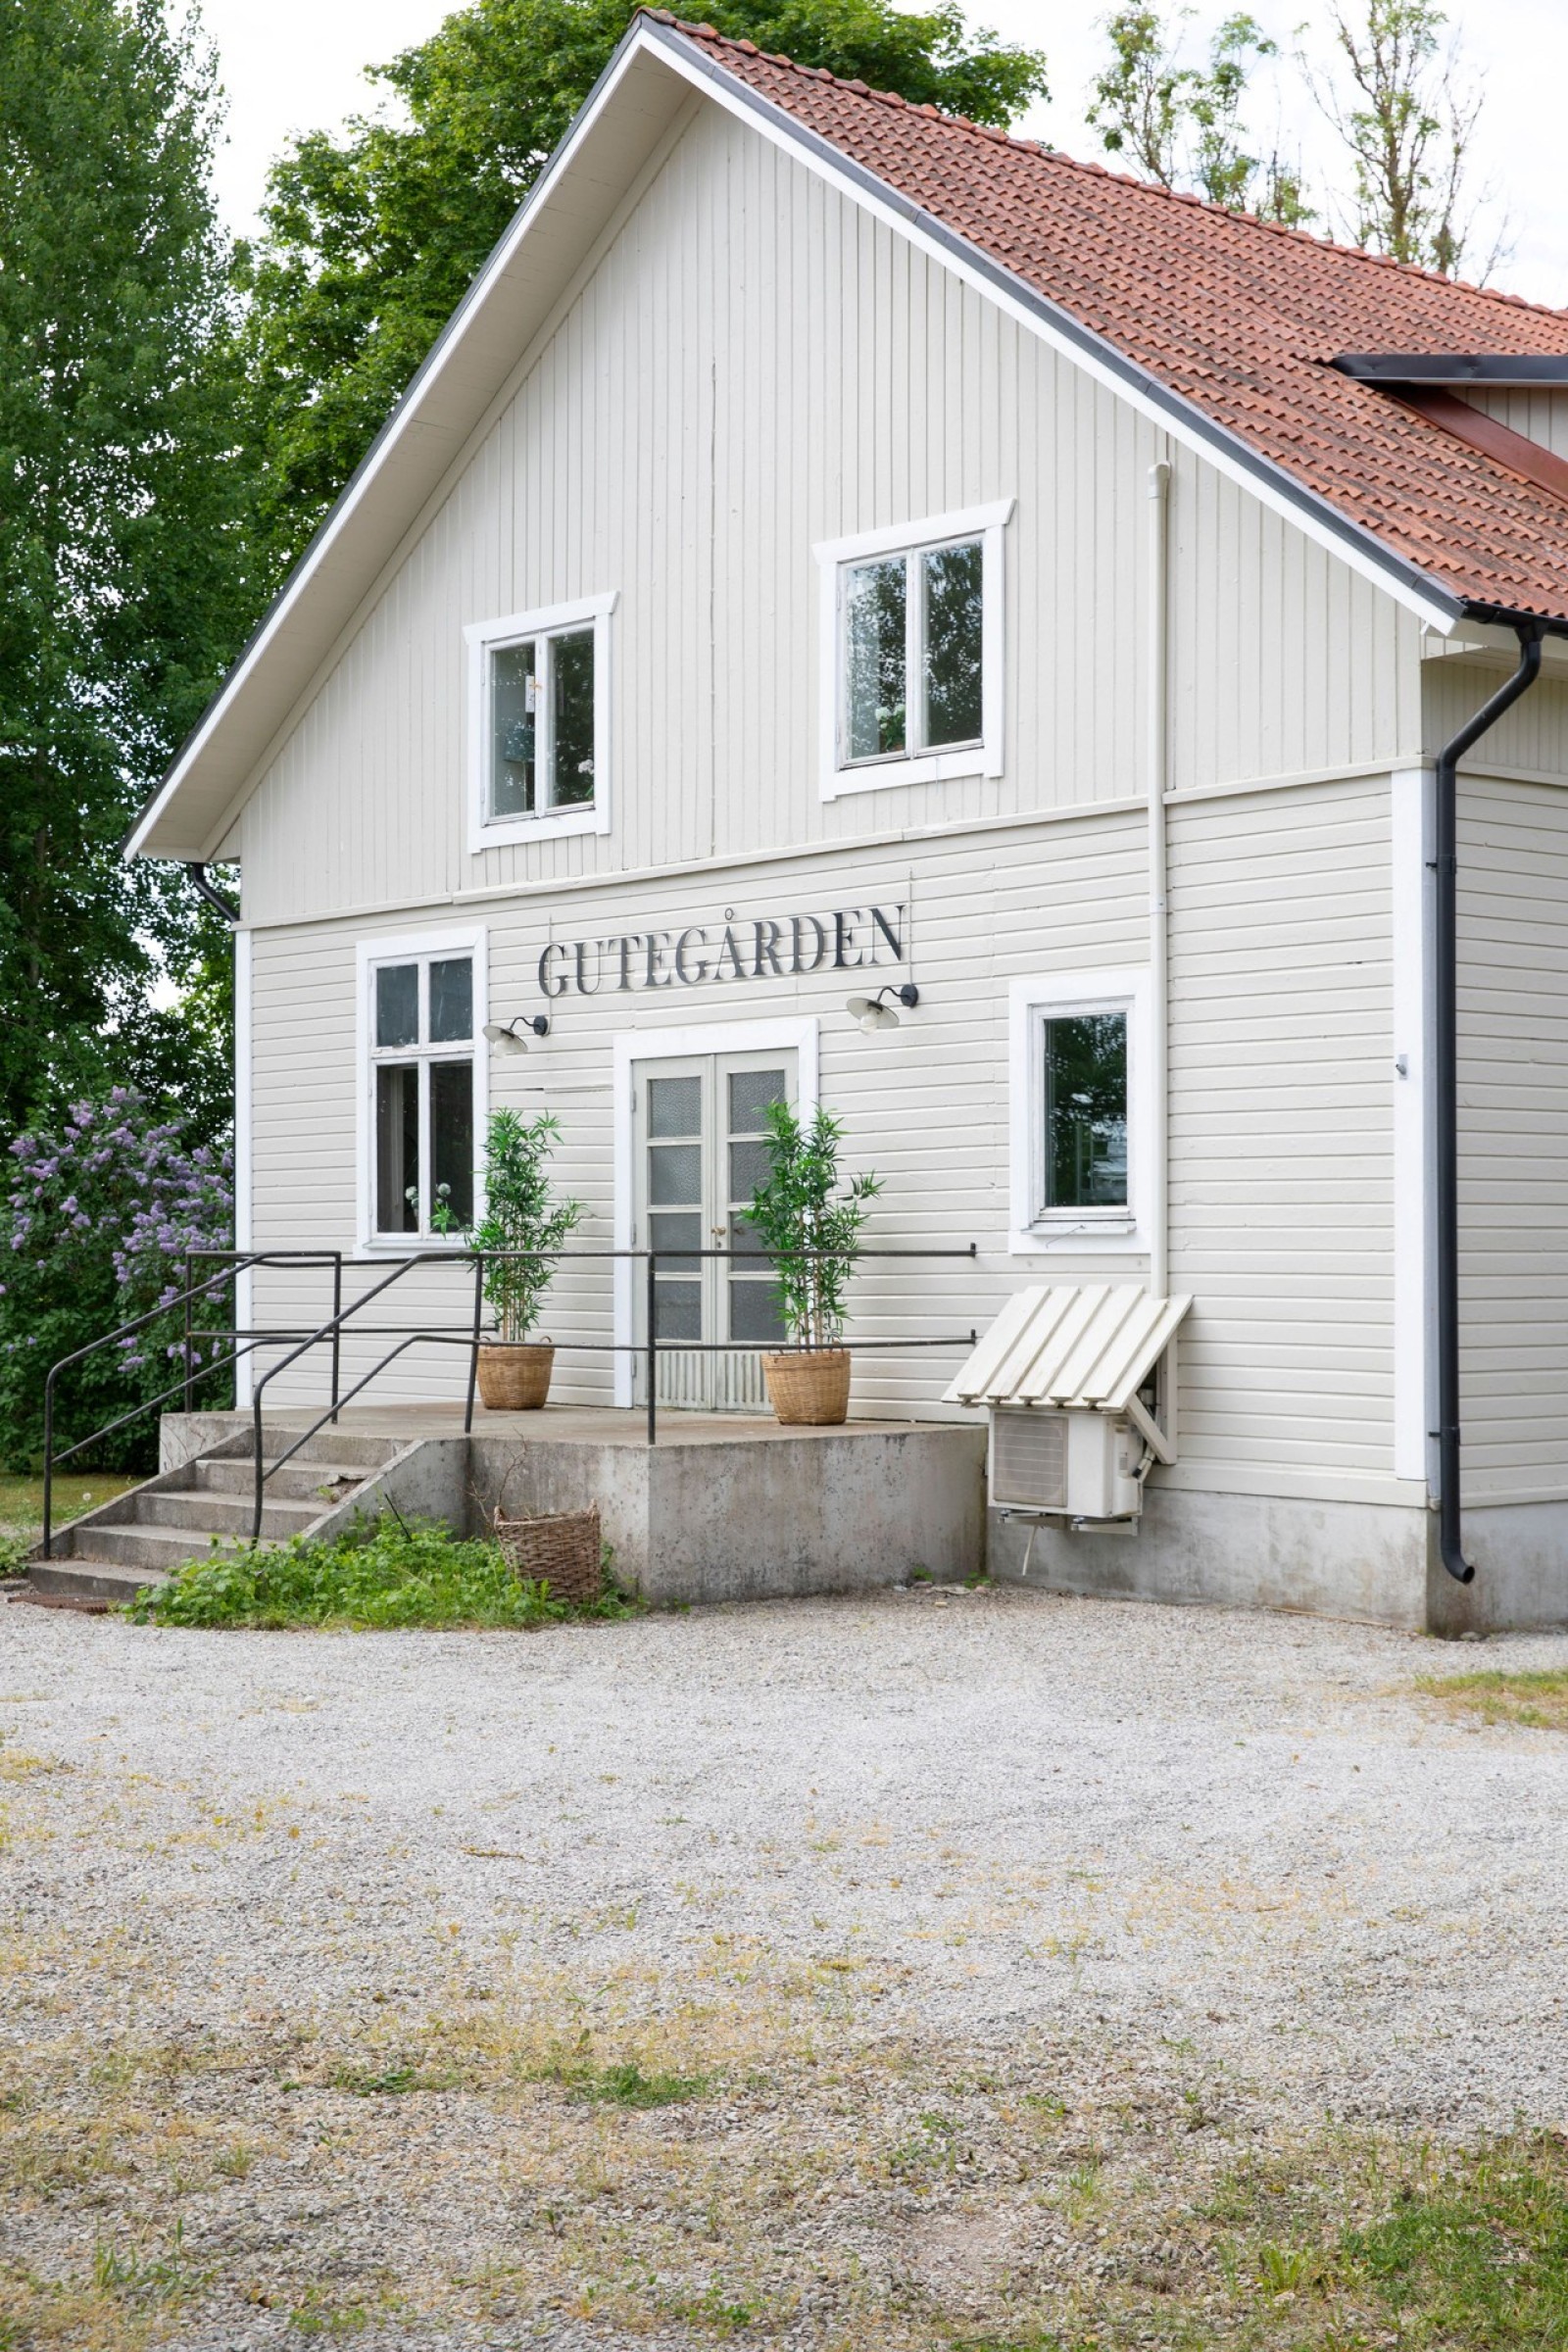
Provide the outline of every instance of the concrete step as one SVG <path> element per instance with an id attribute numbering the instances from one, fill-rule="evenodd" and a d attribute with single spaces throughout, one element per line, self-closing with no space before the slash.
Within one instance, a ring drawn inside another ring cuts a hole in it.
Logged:
<path id="1" fill-rule="evenodd" d="M 29 1563 L 29 1580 L 36 1582 L 39 1572 L 74 1567 L 135 1568 L 153 1576 L 212 1555 L 214 1531 L 181 1531 L 176 1529 L 98 1522 L 80 1531 L 80 1541 L 91 1548 L 79 1554 L 74 1548 L 61 1559 Z M 231 1536 L 220 1537 L 219 1549 L 229 1550 L 244 1548 L 241 1539 Z"/>
<path id="2" fill-rule="evenodd" d="M 293 1459 L 297 1462 L 362 1469 L 366 1473 L 384 1466 L 407 1443 L 406 1439 L 327 1426 L 314 1434 Z M 284 1452 L 293 1441 L 293 1433 L 273 1427 L 266 1430 L 264 1444 L 268 1455 Z"/>
<path id="3" fill-rule="evenodd" d="M 33 1595 L 49 1601 L 122 1603 L 135 1598 L 140 1592 L 168 1581 L 162 1572 L 106 1560 L 67 1560 L 32 1561 L 28 1570 L 28 1585 Z"/>
<path id="4" fill-rule="evenodd" d="M 157 1489 L 125 1496 L 136 1526 L 192 1531 L 203 1539 L 212 1534 L 251 1537 L 255 1502 L 251 1494 L 228 1495 L 201 1490 Z M 307 1530 L 328 1506 L 318 1498 L 303 1499 L 275 1496 L 269 1487 L 264 1495 L 262 1534 L 266 1540 L 282 1540 Z"/>
<path id="5" fill-rule="evenodd" d="M 374 1473 L 369 1467 L 341 1465 L 296 1456 L 279 1467 L 265 1458 L 267 1495 L 312 1501 L 324 1513 Z M 254 1468 L 249 1459 L 220 1458 L 197 1461 L 189 1466 L 194 1487 L 207 1493 L 246 1496 L 254 1492 Z"/>

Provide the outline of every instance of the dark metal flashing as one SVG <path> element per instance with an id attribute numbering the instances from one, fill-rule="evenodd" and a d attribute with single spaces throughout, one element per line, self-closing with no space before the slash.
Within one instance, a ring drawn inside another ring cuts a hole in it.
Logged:
<path id="1" fill-rule="evenodd" d="M 1459 1274 L 1457 807 L 1459 760 L 1537 681 L 1542 668 L 1542 629 L 1533 624 L 1518 627 L 1519 659 L 1515 671 L 1440 751 L 1435 766 L 1434 1069 L 1433 1116 L 1437 1323 L 1437 1406 L 1439 1550 L 1445 1570 L 1461 1586 L 1473 1582 L 1476 1571 L 1464 1555 L 1462 1536 L 1460 1298 Z"/>
<path id="2" fill-rule="evenodd" d="M 1386 385 L 1443 385 L 1463 384 L 1568 389 L 1568 355 L 1394 354 L 1340 354 L 1329 364 L 1356 381 Z"/>
<path id="3" fill-rule="evenodd" d="M 186 860 L 186 870 L 194 888 L 206 903 L 225 921 L 232 927 L 237 928 L 241 922 L 240 910 L 227 900 L 212 881 L 206 861 Z"/>

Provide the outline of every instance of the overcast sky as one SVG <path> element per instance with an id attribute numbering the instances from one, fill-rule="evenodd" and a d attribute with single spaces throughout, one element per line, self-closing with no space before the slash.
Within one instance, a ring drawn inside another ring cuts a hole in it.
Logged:
<path id="1" fill-rule="evenodd" d="M 217 45 L 228 105 L 227 139 L 219 166 L 219 197 L 229 224 L 241 232 L 253 224 L 269 163 L 292 131 L 338 124 L 373 101 L 361 70 L 428 35 L 449 10 L 435 0 L 203 0 L 202 16 Z M 1483 242 L 1490 245 L 1505 211 L 1512 253 L 1494 270 L 1494 282 L 1540 301 L 1568 306 L 1568 188 L 1562 169 L 1564 84 L 1568 74 L 1568 3 L 1556 0 L 1458 0 L 1452 11 L 1470 60 L 1485 75 L 1488 97 L 1480 141 L 1482 169 L 1498 199 Z M 1084 122 L 1084 99 L 1103 42 L 1098 25 L 1106 8 L 1074 0 L 979 0 L 966 13 L 1009 37 L 1044 48 L 1051 68 L 1053 97 L 1023 127 L 1071 153 L 1094 157 L 1101 151 Z M 1334 153 L 1330 136 L 1290 72 L 1275 72 L 1257 109 L 1265 138 L 1278 123 L 1282 148 L 1300 155 L 1321 190 Z M 1290 50 L 1308 0 L 1251 0 L 1252 13 L 1285 50 Z M 1188 34 L 1197 41 L 1235 7 L 1235 0 L 1198 0 Z"/>

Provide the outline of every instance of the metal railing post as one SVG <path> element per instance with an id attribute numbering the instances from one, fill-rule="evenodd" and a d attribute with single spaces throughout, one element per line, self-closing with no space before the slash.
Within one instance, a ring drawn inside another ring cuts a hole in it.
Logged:
<path id="1" fill-rule="evenodd" d="M 193 1317 L 191 1252 L 187 1247 L 184 1257 L 183 1400 L 183 1409 L 188 1414 L 193 1410 L 192 1345 Z"/>
<path id="2" fill-rule="evenodd" d="M 331 1421 L 335 1425 L 338 1420 L 340 1386 L 341 1320 L 342 1302 L 342 1251 L 338 1249 L 334 1251 L 333 1309 L 333 1326 L 331 1346 Z"/>
<path id="3" fill-rule="evenodd" d="M 46 1379 L 44 1397 L 44 1434 L 42 1555 L 47 1560 L 52 1554 L 53 1412 L 55 1378 L 53 1367 Z"/>
<path id="4" fill-rule="evenodd" d="M 469 1435 L 472 1430 L 478 1359 L 482 1328 L 484 1252 L 474 1251 L 474 1293 L 472 1334 L 466 1405 L 465 1434 Z"/>
<path id="5" fill-rule="evenodd" d="M 651 1249 L 647 1254 L 646 1291 L 647 1399 L 647 1442 L 650 1446 L 657 1445 L 657 1378 L 658 1345 L 656 1335 L 656 1312 L 657 1298 L 656 1282 L 657 1252 Z"/>

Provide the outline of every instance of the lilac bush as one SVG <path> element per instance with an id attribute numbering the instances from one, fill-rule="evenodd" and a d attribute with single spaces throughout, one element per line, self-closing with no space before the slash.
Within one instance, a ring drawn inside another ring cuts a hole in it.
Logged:
<path id="1" fill-rule="evenodd" d="M 174 1304 L 183 1288 L 185 1251 L 229 1247 L 232 1228 L 232 1170 L 228 1153 L 206 1146 L 188 1150 L 176 1123 L 159 1119 L 135 1089 L 116 1088 L 104 1100 L 74 1103 L 61 1122 L 23 1134 L 11 1145 L 12 1171 L 0 1213 L 0 1450 L 13 1468 L 35 1460 L 42 1444 L 43 1384 L 49 1365 L 123 1322 L 163 1306 L 169 1314 L 62 1377 L 57 1394 L 57 1442 L 68 1444 L 169 1386 L 180 1372 L 184 1310 Z M 105 1450 L 95 1467 L 137 1467 L 156 1452 L 156 1414 L 150 1412 Z M 209 1331 L 231 1320 L 226 1285 L 199 1303 L 194 1320 Z M 226 1374 L 207 1372 L 202 1401 L 219 1401 Z M 226 1348 L 209 1338 L 201 1360 L 210 1365 Z"/>

